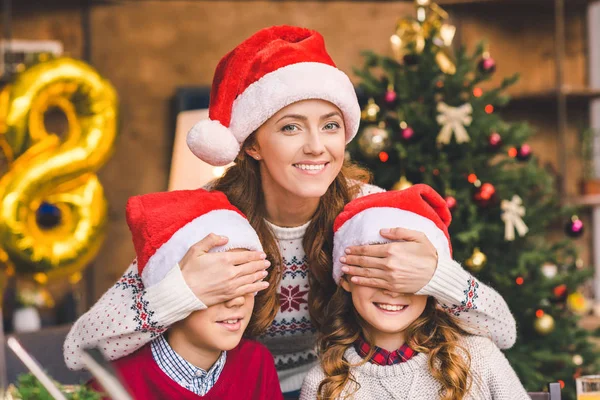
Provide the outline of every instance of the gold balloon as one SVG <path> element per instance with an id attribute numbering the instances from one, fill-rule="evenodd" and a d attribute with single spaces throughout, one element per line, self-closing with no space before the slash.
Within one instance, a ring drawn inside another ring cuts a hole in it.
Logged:
<path id="1" fill-rule="evenodd" d="M 471 271 L 475 272 L 479 272 L 486 265 L 487 261 L 487 256 L 482 252 L 481 252 L 479 248 L 475 248 L 471 257 L 466 260 L 465 264 Z"/>
<path id="2" fill-rule="evenodd" d="M 380 107 L 376 104 L 374 99 L 370 98 L 367 105 L 363 111 L 361 113 L 361 118 L 365 121 L 371 122 L 375 122 L 377 119 L 378 115 L 380 111 Z"/>
<path id="3" fill-rule="evenodd" d="M 358 144 L 362 154 L 370 158 L 376 158 L 380 152 L 387 150 L 391 143 L 390 132 L 381 125 L 379 126 L 371 125 L 363 129 L 358 140 Z"/>
<path id="4" fill-rule="evenodd" d="M 49 279 L 70 276 L 85 267 L 96 255 L 102 242 L 107 213 L 107 205 L 102 188 L 95 173 L 108 159 L 112 153 L 117 133 L 118 100 L 114 88 L 92 68 L 83 62 L 68 58 L 59 58 L 32 66 L 16 76 L 15 80 L 0 93 L 0 134 L 10 146 L 16 159 L 9 170 L 0 180 L 0 245 L 6 252 L 20 274 L 46 274 Z M 61 140 L 56 134 L 47 131 L 44 122 L 44 114 L 51 108 L 61 109 L 68 122 L 68 130 Z M 52 226 L 41 226 L 35 217 L 40 205 L 50 203 L 59 215 L 58 222 Z"/>
<path id="5" fill-rule="evenodd" d="M 413 184 L 412 182 L 408 181 L 408 179 L 403 175 L 394 185 L 392 188 L 392 190 L 402 190 L 410 188 Z"/>
<path id="6" fill-rule="evenodd" d="M 546 335 L 550 333 L 554 330 L 555 324 L 553 317 L 545 313 L 542 317 L 535 319 L 534 324 L 534 328 L 536 332 L 542 335 Z"/>

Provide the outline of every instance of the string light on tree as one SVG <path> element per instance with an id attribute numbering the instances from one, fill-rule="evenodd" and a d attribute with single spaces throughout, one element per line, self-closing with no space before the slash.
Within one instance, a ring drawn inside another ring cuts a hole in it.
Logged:
<path id="1" fill-rule="evenodd" d="M 582 356 L 578 354 L 575 354 L 572 359 L 574 365 L 580 366 L 582 365 L 584 361 Z"/>

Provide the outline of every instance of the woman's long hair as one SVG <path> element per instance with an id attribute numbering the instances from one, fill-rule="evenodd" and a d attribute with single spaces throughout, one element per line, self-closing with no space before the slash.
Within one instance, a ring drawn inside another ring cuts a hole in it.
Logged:
<path id="1" fill-rule="evenodd" d="M 271 266 L 268 270 L 269 274 L 266 279 L 269 283 L 269 288 L 258 293 L 255 299 L 257 304 L 254 308 L 253 315 L 246 331 L 246 336 L 255 337 L 263 334 L 272 323 L 280 307 L 277 290 L 281 279 L 283 266 L 277 240 L 265 220 L 266 216 L 265 202 L 262 188 L 259 162 L 247 155 L 245 150 L 255 143 L 255 132 L 246 141 L 233 166 L 229 168 L 223 176 L 215 182 L 213 189 L 225 193 L 231 203 L 243 212 L 258 235 Z M 303 238 L 303 245 L 307 258 L 309 273 L 309 309 L 313 325 L 319 330 L 322 324 L 323 308 L 329 298 L 335 291 L 336 286 L 331 274 L 333 239 L 333 224 L 336 217 L 347 203 L 357 195 L 360 190 L 360 182 L 368 182 L 371 177 L 369 172 L 350 163 L 345 163 L 340 172 L 321 199 Z"/>
<path id="2" fill-rule="evenodd" d="M 462 399 L 470 389 L 472 378 L 469 373 L 470 357 L 467 351 L 460 343 L 460 337 L 467 334 L 458 324 L 455 318 L 437 307 L 437 301 L 430 297 L 423 313 L 405 331 L 406 342 L 410 348 L 420 353 L 428 354 L 428 364 L 430 373 L 441 385 L 439 395 L 442 400 L 453 400 Z M 373 344 L 363 328 L 366 323 L 355 310 L 350 293 L 346 292 L 342 287 L 338 287 L 324 311 L 323 319 L 327 319 L 327 324 L 322 326 L 318 344 L 321 355 L 321 365 L 326 377 L 321 383 L 318 389 L 318 400 L 339 399 L 343 394 L 348 396 L 358 390 L 359 385 L 351 375 L 350 368 L 354 366 L 344 359 L 344 353 L 362 334 L 371 345 L 371 351 L 360 365 L 365 364 L 373 352 Z"/>

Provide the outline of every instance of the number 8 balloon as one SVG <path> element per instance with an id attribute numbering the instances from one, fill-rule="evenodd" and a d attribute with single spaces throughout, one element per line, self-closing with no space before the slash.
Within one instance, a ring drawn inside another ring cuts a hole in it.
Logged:
<path id="1" fill-rule="evenodd" d="M 107 215 L 107 204 L 102 187 L 95 173 L 111 156 L 117 133 L 118 101 L 115 89 L 92 68 L 83 62 L 68 58 L 59 58 L 34 65 L 17 75 L 13 81 L 0 92 L 0 137 L 10 150 L 14 159 L 7 172 L 0 180 L 0 247 L 5 251 L 18 274 L 45 274 L 48 279 L 64 278 L 82 270 L 96 255 L 102 243 Z M 60 109 L 68 121 L 68 131 L 60 137 L 46 130 L 44 115 L 49 109 Z"/>

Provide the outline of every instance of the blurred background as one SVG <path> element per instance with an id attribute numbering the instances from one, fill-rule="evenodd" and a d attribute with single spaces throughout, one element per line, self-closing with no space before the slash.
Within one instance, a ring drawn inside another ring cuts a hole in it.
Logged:
<path id="1" fill-rule="evenodd" d="M 52 332 L 57 347 L 71 323 L 119 279 L 135 255 L 125 220 L 125 204 L 130 195 L 201 186 L 224 172 L 193 159 L 182 140 L 191 125 L 206 115 L 210 85 L 216 64 L 223 55 L 260 28 L 287 23 L 314 29 L 324 35 L 332 59 L 354 81 L 364 110 L 362 130 L 347 156 L 373 170 L 376 184 L 395 190 L 419 181 L 431 184 L 443 194 L 453 209 L 456 258 L 506 296 L 519 324 L 519 342 L 507 355 L 530 391 L 557 380 L 573 392 L 575 377 L 598 372 L 600 314 L 600 3 L 592 0 L 546 0 L 332 1 L 54 0 L 3 0 L 1 13 L 0 172 L 0 244 L 4 291 L 3 312 L 5 332 L 18 332 L 38 344 L 44 332 Z M 48 358 L 59 380 L 74 384 L 74 377 L 65 372 L 59 347 Z M 509 230 L 502 215 L 514 213 Z M 461 125 L 469 136 L 461 144 Z"/>

